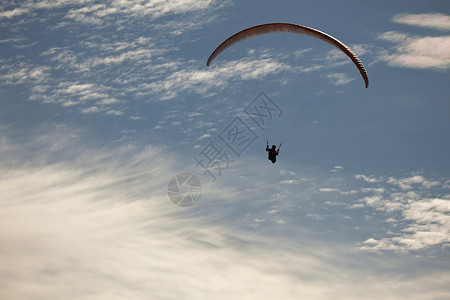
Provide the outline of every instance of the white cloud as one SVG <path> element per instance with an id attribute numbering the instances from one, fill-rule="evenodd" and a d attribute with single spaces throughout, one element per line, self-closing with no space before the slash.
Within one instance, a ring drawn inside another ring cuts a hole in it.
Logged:
<path id="1" fill-rule="evenodd" d="M 310 72 L 323 66 L 301 67 L 293 67 L 268 50 L 253 51 L 240 60 L 215 62 L 210 68 L 205 68 L 203 62 L 199 65 L 198 61 L 185 61 L 179 57 L 180 49 L 168 42 L 168 38 L 161 32 L 190 30 L 214 19 L 208 12 L 229 4 L 231 2 L 181 0 L 159 1 L 131 1 L 119 0 L 106 3 L 99 1 L 60 1 L 29 1 L 21 7 L 33 13 L 33 18 L 42 9 L 54 21 L 64 23 L 68 26 L 78 22 L 99 25 L 115 24 L 120 30 L 119 38 L 106 34 L 93 34 L 87 39 L 71 39 L 70 44 L 49 45 L 46 50 L 34 57 L 20 59 L 21 64 L 3 63 L 0 79 L 3 83 L 19 85 L 27 83 L 31 91 L 30 100 L 58 104 L 64 107 L 76 108 L 83 113 L 98 113 L 114 115 L 123 114 L 131 107 L 123 104 L 134 100 L 152 102 L 171 100 L 186 94 L 196 94 L 206 97 L 214 95 L 233 84 L 248 80 L 261 80 L 269 76 L 286 72 Z M 162 16 L 183 14 L 188 13 L 185 17 L 177 19 L 173 29 L 157 26 L 172 26 L 172 20 L 168 23 L 148 25 L 149 34 L 140 35 L 120 26 L 121 22 L 132 21 L 144 17 L 158 18 Z M 349 80 L 342 75 L 337 75 L 331 78 L 335 84 L 343 84 Z M 75 87 L 88 85 L 90 89 L 74 90 Z M 53 15 L 49 12 L 58 9 Z M 64 17 L 60 14 L 64 11 Z"/>
<path id="2" fill-rule="evenodd" d="M 103 23 L 106 17 L 116 14 L 133 17 L 138 17 L 149 16 L 153 18 L 158 18 L 173 14 L 180 14 L 192 12 L 201 12 L 208 9 L 213 9 L 224 6 L 228 1 L 222 2 L 211 0 L 155 0 L 151 1 L 141 0 L 116 0 L 106 3 L 94 0 L 57 0 L 51 1 L 44 0 L 40 1 L 29 1 L 14 9 L 0 12 L 0 18 L 11 18 L 40 10 L 50 10 L 65 7 L 71 8 L 65 17 L 84 23 L 95 24 L 99 25 Z"/>
<path id="3" fill-rule="evenodd" d="M 275 223 L 278 224 L 286 224 L 286 220 L 282 219 L 276 219 L 272 221 Z"/>
<path id="4" fill-rule="evenodd" d="M 292 53 L 296 59 L 300 59 L 303 58 L 304 55 L 309 52 L 313 51 L 313 48 L 306 48 L 308 49 L 304 49 L 293 51 L 293 53 Z"/>
<path id="5" fill-rule="evenodd" d="M 4 74 L 0 74 L 0 81 L 7 85 L 16 85 L 25 83 L 29 82 L 33 82 L 37 85 L 45 83 L 49 75 L 50 68 L 46 66 L 25 66 L 21 64 L 16 64 L 12 65 L 4 64 L 0 69 L 2 71 L 4 71 Z"/>
<path id="6" fill-rule="evenodd" d="M 379 179 L 377 179 L 373 177 L 369 177 L 363 174 L 358 174 L 354 176 L 355 179 L 362 180 L 366 182 L 373 183 L 379 182 Z"/>
<path id="7" fill-rule="evenodd" d="M 142 299 L 178 299 L 182 298 L 205 299 L 213 295 L 217 299 L 229 299 L 238 294 L 246 299 L 263 298 L 271 295 L 287 299 L 301 295 L 308 297 L 315 295 L 321 284 L 312 287 L 310 282 L 304 284 L 295 277 L 297 272 L 328 280 L 312 271 L 323 263 L 316 258 L 298 254 L 299 248 L 292 251 L 278 247 L 262 251 L 266 242 L 252 234 L 229 230 L 225 227 L 204 223 L 201 218 L 192 218 L 169 203 L 163 190 L 171 173 L 167 160 L 155 158 L 155 153 L 161 153 L 159 149 L 149 148 L 117 168 L 109 156 L 92 157 L 93 153 L 89 154 L 91 163 L 82 166 L 77 163 L 64 163 L 18 168 L 8 171 L 3 168 L 0 183 L 1 202 L 0 235 L 2 258 L 7 262 L 0 265 L 1 280 L 4 286 L 0 294 L 7 299 L 48 298 L 56 299 L 70 296 L 79 299 L 121 299 L 125 298 Z M 240 240 L 244 241 L 245 249 L 232 244 Z M 254 222 L 263 223 L 265 219 L 255 218 Z M 279 245 L 289 245 L 288 241 L 279 241 Z M 285 220 L 277 219 L 275 223 L 284 224 Z M 73 281 L 90 283 L 73 285 Z M 323 265 L 326 275 L 331 270 Z M 258 289 L 249 289 L 250 285 Z"/>
<path id="8" fill-rule="evenodd" d="M 355 190 L 350 190 L 346 191 L 341 191 L 340 193 L 343 195 L 352 195 L 357 194 L 361 191 Z"/>
<path id="9" fill-rule="evenodd" d="M 405 203 L 397 203 L 393 210 L 401 212 L 404 221 L 408 222 L 409 225 L 402 229 L 401 235 L 390 238 L 375 239 L 371 238 L 363 242 L 361 249 L 370 251 L 389 250 L 393 250 L 399 252 L 423 250 L 432 246 L 443 245 L 450 243 L 450 201 L 443 199 L 431 199 L 423 198 L 416 201 L 408 201 Z M 388 210 L 392 202 L 387 201 L 381 205 L 382 209 Z M 388 219 L 393 223 L 398 223 L 393 219 Z"/>
<path id="10" fill-rule="evenodd" d="M 339 192 L 339 190 L 334 188 L 320 188 L 320 190 L 319 188 L 320 192 L 330 193 L 331 192 Z"/>
<path id="11" fill-rule="evenodd" d="M 403 190 L 409 190 L 413 188 L 413 186 L 419 186 L 428 189 L 440 185 L 440 181 L 432 181 L 426 180 L 423 176 L 417 175 L 416 176 L 412 176 L 407 178 L 397 179 L 393 177 L 390 177 L 387 182 L 391 184 L 395 185 L 399 187 Z"/>
<path id="12" fill-rule="evenodd" d="M 381 187 L 376 187 L 378 188 L 363 188 L 362 187 L 361 192 L 365 193 L 369 193 L 382 194 L 386 191 L 385 188 Z"/>
<path id="13" fill-rule="evenodd" d="M 81 112 L 84 114 L 96 113 L 99 112 L 99 108 L 94 106 L 95 107 L 89 107 L 84 109 L 83 108 Z"/>
<path id="14" fill-rule="evenodd" d="M 393 21 L 399 23 L 416 26 L 433 28 L 443 30 L 450 30 L 450 16 L 440 13 L 428 13 L 426 14 L 401 14 L 394 16 Z"/>
<path id="15" fill-rule="evenodd" d="M 211 95 L 229 86 L 232 81 L 241 80 L 259 80 L 270 74 L 277 74 L 290 68 L 289 66 L 265 55 L 253 59 L 245 58 L 235 61 L 228 62 L 221 64 L 219 62 L 207 69 L 188 68 L 184 67 L 171 73 L 167 76 L 148 84 L 143 84 L 140 89 L 147 93 L 161 95 L 161 100 L 169 100 L 174 98 L 183 92 L 196 93 L 205 96 Z"/>
<path id="16" fill-rule="evenodd" d="M 282 184 L 298 184 L 299 182 L 299 180 L 298 180 L 288 179 L 290 180 L 285 180 L 279 182 Z"/>
<path id="17" fill-rule="evenodd" d="M 355 79 L 353 78 L 348 75 L 344 73 L 332 73 L 334 74 L 330 74 L 326 75 L 326 79 L 327 77 L 333 85 L 338 86 L 347 84 Z"/>
<path id="18" fill-rule="evenodd" d="M 121 24 L 121 20 L 130 20 L 140 18 L 150 18 L 154 20 L 163 17 L 171 15 L 175 15 L 179 18 L 185 14 L 194 22 L 184 21 L 173 21 L 165 22 L 165 25 L 155 25 L 158 27 L 163 27 L 173 34 L 179 34 L 189 29 L 196 28 L 202 23 L 211 21 L 214 17 L 206 15 L 208 12 L 218 9 L 229 4 L 229 1 L 201 0 L 155 0 L 151 1 L 141 0 L 134 1 L 126 0 L 114 0 L 107 3 L 99 1 L 92 1 L 85 3 L 82 1 L 76 5 L 80 7 L 70 9 L 64 18 L 85 24 L 97 26 L 101 26 L 113 24 Z M 117 20 L 117 16 L 120 16 L 120 21 Z"/>
<path id="19" fill-rule="evenodd" d="M 368 190 L 362 189 L 366 192 L 372 192 L 373 195 L 364 197 L 349 207 L 357 210 L 364 207 L 371 207 L 375 209 L 386 213 L 386 222 L 388 222 L 394 231 L 394 236 L 376 239 L 371 237 L 361 244 L 361 249 L 369 251 L 378 251 L 385 250 L 399 252 L 403 252 L 423 250 L 433 247 L 444 246 L 450 242 L 450 200 L 441 198 L 429 198 L 423 194 L 434 187 L 440 186 L 440 182 L 426 179 L 419 175 L 398 179 L 390 177 L 385 182 L 400 188 L 400 193 L 394 189 L 378 188 Z"/>
<path id="20" fill-rule="evenodd" d="M 14 17 L 23 15 L 28 13 L 29 11 L 29 10 L 22 8 L 15 8 L 15 9 L 7 11 L 4 11 L 0 12 L 0 19 L 4 18 L 8 18 L 9 19 Z"/>
<path id="21" fill-rule="evenodd" d="M 443 188 L 446 189 L 450 189 L 450 180 L 448 180 L 443 184 Z"/>
<path id="22" fill-rule="evenodd" d="M 241 299 L 329 299 L 329 295 L 344 299 L 363 299 L 397 298 L 420 299 L 444 295 L 450 281 L 448 273 L 431 270 L 417 276 L 409 276 L 410 269 L 403 270 L 408 276 L 399 276 L 396 263 L 390 265 L 388 273 L 380 273 L 380 265 L 386 264 L 387 256 L 366 259 L 347 246 L 342 247 L 329 241 L 324 242 L 282 237 L 278 231 L 271 234 L 267 231 L 288 228 L 289 219 L 276 217 L 279 209 L 262 210 L 263 214 L 273 216 L 269 223 L 264 217 L 252 216 L 251 221 L 260 224 L 262 231 L 253 228 L 242 230 L 242 220 L 228 220 L 226 215 L 235 215 L 237 204 L 247 200 L 245 186 L 237 184 L 239 177 L 231 176 L 231 184 L 215 186 L 204 183 L 204 190 L 211 199 L 202 201 L 190 210 L 181 210 L 171 204 L 166 195 L 167 182 L 180 168 L 175 155 L 159 147 L 150 146 L 137 150 L 127 147 L 96 149 L 80 151 L 80 139 L 66 138 L 80 133 L 62 128 L 60 133 L 45 129 L 46 137 L 37 135 L 33 141 L 18 145 L 2 135 L 0 153 L 9 159 L 0 161 L 0 246 L 3 262 L 0 266 L 1 298 L 12 299 L 48 298 L 99 299 L 231 299 L 237 297 Z M 441 215 L 448 209 L 441 201 L 431 201 L 420 207 L 413 207 L 407 217 L 429 222 L 423 212 L 432 211 Z M 49 145 L 55 145 L 67 155 L 67 160 L 55 160 Z M 33 157 L 24 162 L 21 151 L 32 148 L 40 151 L 32 151 Z M 330 215 L 310 213 L 306 217 L 319 222 Z M 377 240 L 370 240 L 364 245 L 376 245 Z M 212 195 L 220 195 L 220 201 L 214 201 Z M 30 143 L 38 143 L 40 147 L 30 147 Z"/>
<path id="23" fill-rule="evenodd" d="M 57 103 L 63 106 L 77 106 L 82 113 L 98 113 L 102 112 L 111 115 L 123 114 L 123 108 L 117 104 L 130 100 L 124 98 L 124 94 L 132 93 L 139 97 L 140 91 L 137 90 L 138 82 L 147 81 L 143 76 L 136 75 L 132 70 L 140 69 L 138 74 L 142 74 L 142 69 L 152 64 L 153 57 L 159 55 L 165 51 L 156 47 L 148 38 L 138 37 L 128 42 L 100 43 L 101 37 L 96 35 L 88 42 L 81 42 L 80 47 L 84 50 L 77 53 L 67 48 L 54 47 L 44 52 L 39 56 L 51 62 L 48 67 L 37 67 L 31 70 L 26 69 L 5 75 L 0 78 L 12 84 L 20 84 L 27 80 L 29 84 L 35 84 L 30 99 L 47 103 Z M 161 68 L 170 70 L 174 64 L 153 64 L 152 72 L 157 74 L 161 73 Z M 113 73 L 113 79 L 98 74 Z M 83 51 L 92 52 L 92 55 L 84 55 Z M 126 65 L 125 71 L 118 69 Z"/>
<path id="24" fill-rule="evenodd" d="M 90 59 L 86 61 L 86 65 L 95 67 L 99 65 L 109 65 L 120 64 L 126 62 L 133 61 L 139 64 L 143 64 L 150 61 L 151 57 L 155 55 L 160 55 L 165 52 L 162 50 L 148 49 L 144 49 L 140 48 L 142 49 L 133 50 L 122 53 L 118 55 L 112 55 L 107 57 L 101 58 L 96 58 Z M 152 45 L 147 45 L 150 47 Z"/>
<path id="25" fill-rule="evenodd" d="M 188 117 L 191 118 L 193 118 L 198 117 L 203 115 L 203 113 L 197 112 L 190 112 L 189 114 L 188 112 Z"/>
<path id="26" fill-rule="evenodd" d="M 210 0 L 166 0 L 144 1 L 115 0 L 114 0 L 112 6 L 118 9 L 119 11 L 134 15 L 148 15 L 152 16 L 156 18 L 171 14 L 178 14 L 195 11 L 199 11 L 214 7 L 214 6 L 219 4 L 218 1 Z"/>
<path id="27" fill-rule="evenodd" d="M 18 17 L 12 20 L 6 20 L 10 26 L 20 25 L 21 37 L 12 37 L 0 42 L 10 44 L 25 35 L 35 21 L 48 26 L 49 30 L 56 29 L 64 31 L 73 29 L 74 23 L 78 22 L 90 26 L 99 26 L 98 30 L 93 30 L 89 38 L 71 39 L 69 44 L 59 43 L 57 48 L 51 44 L 40 54 L 35 51 L 30 55 L 19 56 L 7 61 L 2 60 L 0 83 L 15 85 L 27 84 L 31 91 L 30 99 L 47 103 L 56 103 L 66 107 L 77 107 L 82 113 L 93 112 L 115 115 L 124 113 L 125 105 L 121 107 L 117 105 L 133 98 L 159 100 L 172 99 L 180 92 L 197 90 L 201 93 L 205 91 L 199 82 L 197 87 L 195 83 L 207 79 L 200 73 L 195 73 L 190 85 L 186 82 L 179 88 L 174 88 L 170 81 L 180 79 L 181 74 L 176 72 L 184 69 L 186 62 L 170 59 L 163 54 L 179 51 L 178 47 L 166 44 L 168 39 L 165 33 L 173 31 L 183 32 L 198 28 L 205 23 L 213 21 L 215 15 L 210 12 L 230 4 L 230 1 L 198 0 L 172 0 L 140 1 L 116 0 L 108 2 L 92 0 L 62 0 L 48 1 L 27 1 L 16 8 L 0 12 L 0 19 Z M 176 14 L 176 21 L 164 22 L 164 28 L 158 28 L 159 24 L 146 21 L 147 27 L 142 37 L 135 32 L 129 32 L 128 27 L 136 28 L 130 23 L 140 22 L 141 18 L 153 19 Z M 91 92 L 97 95 L 103 95 L 103 99 L 93 99 L 94 95 L 86 90 L 84 94 L 79 91 L 65 91 L 61 84 L 68 85 L 92 84 Z M 119 38 L 103 33 L 102 28 L 114 24 L 114 32 L 120 31 Z M 44 21 L 40 19 L 39 13 L 45 15 Z M 122 23 L 127 23 L 127 27 L 123 27 Z M 115 102 L 107 101 L 114 98 Z M 18 45 L 8 45 L 12 48 Z M 148 81 L 154 84 L 147 85 Z"/>
<path id="28" fill-rule="evenodd" d="M 208 133 L 206 134 L 201 135 L 199 138 L 198 137 L 196 141 L 199 141 L 204 139 L 211 138 L 212 135 Z"/>
<path id="29" fill-rule="evenodd" d="M 26 41 L 26 39 L 22 37 L 16 37 L 12 38 L 9 38 L 1 40 L 0 39 L 0 44 L 16 43 L 19 42 Z"/>
<path id="30" fill-rule="evenodd" d="M 392 66 L 413 68 L 426 69 L 448 69 L 450 66 L 450 36 L 423 36 L 425 37 L 412 36 L 394 31 L 390 31 L 379 35 L 379 39 L 394 42 L 396 46 L 382 55 L 381 59 L 385 61 Z M 450 30 L 450 16 L 438 13 L 430 13 L 428 14 L 401 14 L 394 17 L 393 21 L 399 23 L 443 30 Z"/>
<path id="31" fill-rule="evenodd" d="M 385 61 L 392 66 L 427 69 L 448 69 L 450 66 L 450 36 L 428 37 L 413 37 L 397 32 L 388 32 L 383 34 L 379 35 L 380 39 L 396 43 L 397 44 L 393 49 L 382 55 L 381 59 Z"/>
<path id="32" fill-rule="evenodd" d="M 368 196 L 361 199 L 360 201 L 366 204 L 367 205 L 377 208 L 379 208 L 382 203 L 383 198 L 382 197 L 381 195 L 376 195 L 372 196 Z"/>
<path id="33" fill-rule="evenodd" d="M 327 217 L 326 215 L 312 214 L 307 214 L 307 217 L 315 220 L 322 220 L 326 218 Z"/>

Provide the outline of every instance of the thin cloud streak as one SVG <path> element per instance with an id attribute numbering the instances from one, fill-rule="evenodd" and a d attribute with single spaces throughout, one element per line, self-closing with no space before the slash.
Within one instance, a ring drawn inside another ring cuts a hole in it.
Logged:
<path id="1" fill-rule="evenodd" d="M 70 8 L 65 18 L 73 19 L 79 22 L 93 24 L 102 24 L 105 18 L 112 15 L 119 14 L 135 17 L 150 16 L 154 18 L 159 18 L 169 14 L 179 14 L 210 9 L 220 5 L 218 1 L 210 0 L 171 0 L 165 1 L 161 0 L 151 1 L 147 1 L 141 0 L 137 1 L 115 0 L 110 3 L 105 4 L 100 1 L 92 0 L 76 0 L 72 1 L 66 0 L 58 0 L 54 1 L 30 1 L 16 8 L 0 12 L 0 18 L 12 18 L 35 12 L 38 10 L 48 10 L 66 8 Z"/>

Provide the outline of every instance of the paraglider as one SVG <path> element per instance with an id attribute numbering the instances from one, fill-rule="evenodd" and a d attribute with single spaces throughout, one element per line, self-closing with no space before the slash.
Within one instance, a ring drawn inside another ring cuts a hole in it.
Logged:
<path id="1" fill-rule="evenodd" d="M 273 163 L 277 162 L 276 161 L 276 156 L 278 156 L 279 152 L 279 147 L 277 151 L 276 149 L 276 145 L 272 145 L 272 146 L 270 149 L 267 141 L 266 150 L 268 153 L 268 159 Z"/>
<path id="2" fill-rule="evenodd" d="M 285 23 L 269 23 L 251 27 L 243 30 L 229 37 L 216 48 L 209 57 L 207 61 L 207 65 L 208 67 L 218 55 L 233 45 L 249 38 L 261 35 L 275 33 L 293 33 L 305 35 L 319 39 L 332 45 L 343 52 L 346 56 L 350 58 L 353 63 L 359 71 L 364 81 L 366 89 L 369 85 L 369 80 L 367 72 L 363 64 L 356 54 L 347 46 L 339 40 L 328 34 L 313 28 L 295 24 Z M 276 162 L 276 157 L 279 153 L 280 147 L 284 139 L 289 133 L 292 128 L 293 123 L 283 136 L 282 141 L 277 151 L 275 144 L 270 148 L 266 137 L 267 144 L 266 149 L 268 153 L 268 159 L 274 163 Z M 295 123 L 301 112 L 300 112 L 293 122 Z"/>

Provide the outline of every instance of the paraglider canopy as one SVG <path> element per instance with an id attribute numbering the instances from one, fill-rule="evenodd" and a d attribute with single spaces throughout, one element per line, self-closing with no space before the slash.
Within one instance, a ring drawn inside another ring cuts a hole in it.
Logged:
<path id="1" fill-rule="evenodd" d="M 222 52 L 234 44 L 249 38 L 260 35 L 274 33 L 295 33 L 309 36 L 320 39 L 338 48 L 350 58 L 358 69 L 365 82 L 365 87 L 367 88 L 369 84 L 368 74 L 362 62 L 350 48 L 334 37 L 316 29 L 300 25 L 287 23 L 269 23 L 247 28 L 233 35 L 227 39 L 215 49 L 206 62 L 208 67 L 214 59 Z"/>

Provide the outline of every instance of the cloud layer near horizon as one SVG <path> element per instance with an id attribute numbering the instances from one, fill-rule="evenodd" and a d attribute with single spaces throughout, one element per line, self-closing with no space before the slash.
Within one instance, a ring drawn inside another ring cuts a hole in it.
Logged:
<path id="1" fill-rule="evenodd" d="M 432 299 L 445 295 L 444 288 L 450 279 L 447 272 L 435 271 L 424 274 L 412 274 L 410 279 L 404 280 L 389 276 L 378 277 L 377 271 L 370 271 L 374 266 L 367 255 L 339 244 L 331 248 L 319 241 L 280 237 L 266 230 L 256 231 L 248 227 L 234 226 L 235 220 L 227 218 L 227 202 L 235 206 L 246 199 L 235 200 L 237 190 L 219 185 L 204 184 L 208 196 L 220 195 L 222 205 L 214 208 L 216 202 L 202 203 L 191 210 L 181 210 L 170 203 L 165 194 L 166 181 L 175 173 L 173 154 L 156 155 L 162 150 L 151 146 L 135 151 L 128 147 L 111 150 L 100 149 L 68 154 L 71 159 L 48 163 L 46 157 L 57 149 L 41 149 L 23 164 L 16 150 L 30 144 L 18 146 L 6 136 L 2 136 L 1 154 L 10 159 L 8 164 L 1 163 L 0 192 L 0 248 L 2 253 L 0 266 L 1 296 L 6 299 L 93 299 L 149 299 L 177 299 L 184 298 L 207 299 L 228 299 L 238 297 L 242 299 L 269 298 L 297 299 L 301 297 L 327 300 L 332 296 L 347 299 L 391 299 Z M 53 136 L 54 142 L 59 141 L 59 149 L 74 149 L 78 141 L 63 139 Z M 281 210 L 267 210 L 268 216 L 276 216 Z M 39 135 L 31 144 L 42 139 Z M 292 171 L 284 175 L 296 176 Z M 221 212 L 209 213 L 220 208 Z M 284 224 L 273 222 L 276 226 Z"/>

